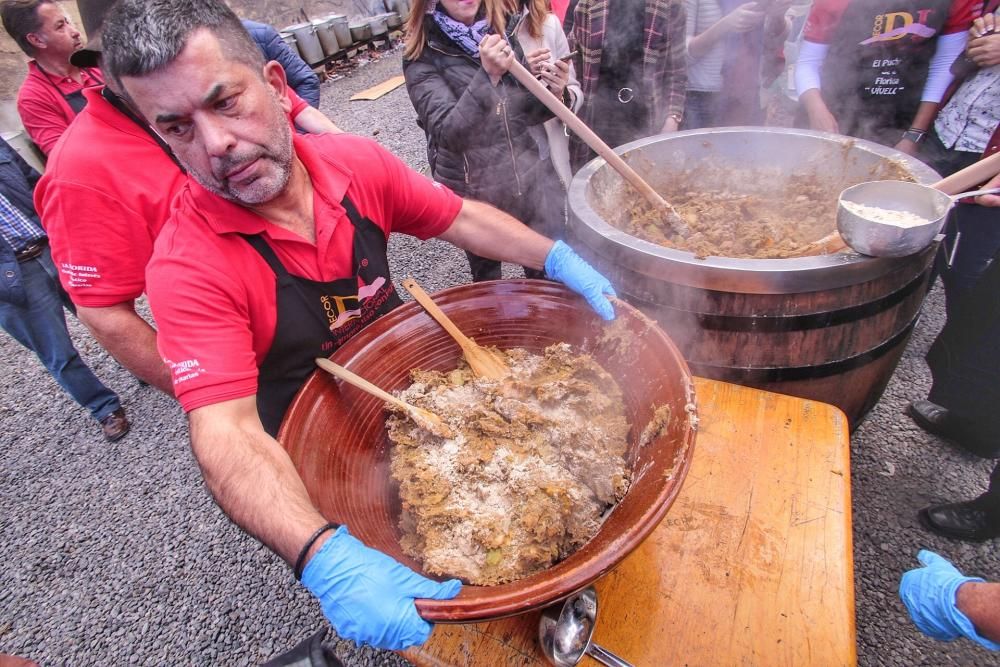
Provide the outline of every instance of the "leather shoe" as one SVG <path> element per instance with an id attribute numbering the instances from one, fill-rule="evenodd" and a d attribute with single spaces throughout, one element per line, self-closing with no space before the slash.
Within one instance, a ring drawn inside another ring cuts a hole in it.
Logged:
<path id="1" fill-rule="evenodd" d="M 967 452 L 983 458 L 995 458 L 1000 457 L 1000 449 L 994 444 L 986 444 L 967 434 L 960 421 L 953 416 L 948 409 L 943 407 L 928 400 L 918 400 L 910 403 L 906 408 L 906 412 L 920 428 L 927 432 L 947 440 Z"/>
<path id="2" fill-rule="evenodd" d="M 113 412 L 102 420 L 100 422 L 104 436 L 110 443 L 119 440 L 129 432 L 130 426 L 123 409 L 121 408 Z"/>
<path id="3" fill-rule="evenodd" d="M 918 515 L 922 524 L 931 531 L 947 538 L 971 541 L 983 541 L 1000 537 L 1000 517 L 986 509 L 980 501 L 976 500 L 957 503 L 934 505 L 923 508 Z"/>
<path id="4" fill-rule="evenodd" d="M 917 400 L 908 404 L 906 412 L 920 428 L 932 434 L 951 440 L 957 439 L 957 429 L 951 422 L 949 410 L 928 400 Z"/>

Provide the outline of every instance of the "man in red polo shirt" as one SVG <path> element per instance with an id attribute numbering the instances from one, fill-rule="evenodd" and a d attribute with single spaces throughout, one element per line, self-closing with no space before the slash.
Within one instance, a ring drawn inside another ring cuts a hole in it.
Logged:
<path id="1" fill-rule="evenodd" d="M 136 377 L 169 394 L 174 394 L 170 374 L 156 349 L 156 330 L 135 311 L 135 300 L 145 292 L 145 270 L 153 249 L 153 243 L 168 216 L 173 198 L 187 178 L 163 141 L 109 89 L 94 88 L 82 92 L 88 103 L 48 161 L 46 171 L 35 191 L 35 205 L 51 239 L 52 253 L 64 288 L 77 306 L 77 314 L 101 345 Z M 91 37 L 87 45 L 73 54 L 74 63 L 97 69 L 101 51 L 101 29 L 106 11 L 114 0 L 96 0 L 80 4 L 81 15 Z M 289 89 L 290 118 L 310 132 L 340 132 L 328 119 Z"/>
<path id="2" fill-rule="evenodd" d="M 426 579 L 352 537 L 345 526 L 333 526 L 315 509 L 288 455 L 274 437 L 286 407 L 313 367 L 314 356 L 326 356 L 363 326 L 400 303 L 388 272 L 387 235 L 396 230 L 423 238 L 434 236 L 481 255 L 539 269 L 579 292 L 607 319 L 615 316 L 605 294 L 614 294 L 608 281 L 561 242 L 554 243 L 492 207 L 462 199 L 411 170 L 374 142 L 349 135 L 293 136 L 283 115 L 288 108 L 283 70 L 275 63 L 265 63 L 237 19 L 221 0 L 123 0 L 109 18 L 103 38 L 106 70 L 170 145 L 193 178 L 178 196 L 174 213 L 157 240 L 148 272 L 148 294 L 159 328 L 159 348 L 172 369 L 176 394 L 189 415 L 192 446 L 212 495 L 232 519 L 291 564 L 342 637 L 396 650 L 425 641 L 432 628 L 416 614 L 415 597 L 451 598 L 459 591 L 458 581 L 439 583 Z"/>
<path id="3" fill-rule="evenodd" d="M 26 55 L 33 58 L 28 64 L 28 74 L 19 91 L 17 103 L 18 112 L 30 138 L 45 154 L 49 154 L 62 134 L 87 103 L 82 91 L 103 85 L 102 75 L 97 68 L 79 67 L 70 62 L 70 56 L 82 46 L 81 35 L 60 5 L 53 0 L 5 0 L 0 7 L 4 27 Z"/>

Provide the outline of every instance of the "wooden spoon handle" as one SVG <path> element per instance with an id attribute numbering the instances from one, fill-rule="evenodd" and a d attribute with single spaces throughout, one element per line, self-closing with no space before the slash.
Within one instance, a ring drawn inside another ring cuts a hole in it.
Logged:
<path id="1" fill-rule="evenodd" d="M 657 207 L 673 211 L 672 207 L 636 172 L 575 114 L 543 84 L 515 59 L 510 68 L 510 72 L 521 84 L 549 109 L 593 150 L 603 158 L 641 194 Z"/>
<path id="2" fill-rule="evenodd" d="M 393 404 L 407 411 L 414 411 L 416 408 L 380 388 L 343 367 L 325 358 L 316 358 L 315 362 L 320 368 L 352 385 L 385 401 Z"/>
<path id="3" fill-rule="evenodd" d="M 931 185 L 931 186 L 949 195 L 954 195 L 970 189 L 990 179 L 1000 173 L 1000 151 L 983 159 Z"/>
<path id="4" fill-rule="evenodd" d="M 445 314 L 422 288 L 416 282 L 413 278 L 405 278 L 401 284 L 426 311 L 433 318 L 456 340 L 463 350 L 477 347 Z"/>

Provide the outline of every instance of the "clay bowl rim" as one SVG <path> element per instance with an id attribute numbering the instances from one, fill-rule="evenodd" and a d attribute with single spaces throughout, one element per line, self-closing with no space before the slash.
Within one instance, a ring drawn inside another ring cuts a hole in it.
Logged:
<path id="1" fill-rule="evenodd" d="M 416 599 L 415 603 L 419 614 L 427 621 L 445 623 L 465 623 L 482 622 L 522 614 L 563 600 L 587 586 L 616 567 L 650 535 L 660 523 L 679 494 L 691 464 L 696 436 L 690 415 L 684 415 L 688 425 L 677 448 L 671 480 L 660 487 L 655 498 L 629 527 L 601 550 L 589 554 L 586 550 L 589 542 L 570 556 L 544 571 L 510 583 L 493 586 L 473 586 L 465 583 L 457 598 L 449 600 Z M 559 296 L 576 301 L 590 312 L 590 307 L 582 298 L 561 285 L 547 281 L 523 279 L 492 281 L 461 285 L 430 293 L 434 300 L 446 313 L 458 303 L 478 292 L 501 291 L 505 297 Z M 405 319 L 417 316 L 438 327 L 416 302 L 410 301 L 370 324 L 341 347 L 330 357 L 334 362 L 343 363 Z M 686 383 L 689 400 L 695 403 L 693 376 L 675 344 L 658 325 L 632 306 L 620 300 L 615 300 L 616 313 L 620 318 L 623 314 L 649 324 L 647 334 L 659 338 L 680 372 L 676 381 Z M 291 415 L 299 409 L 299 402 L 305 405 L 313 384 L 329 381 L 320 370 L 311 374 L 290 406 L 278 434 L 278 441 L 284 443 Z M 665 433 L 646 445 L 651 448 L 656 441 L 670 436 Z M 466 597 L 470 588 L 478 593 L 473 597 Z M 450 338 L 441 328 L 441 338 Z M 430 576 L 436 581 L 445 577 Z"/>

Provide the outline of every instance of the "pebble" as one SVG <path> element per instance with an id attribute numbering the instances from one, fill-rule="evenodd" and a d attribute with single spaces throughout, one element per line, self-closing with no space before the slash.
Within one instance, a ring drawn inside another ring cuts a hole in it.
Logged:
<path id="1" fill-rule="evenodd" d="M 120 393 L 133 426 L 130 435 L 116 443 L 105 443 L 95 423 L 56 386 L 34 357 L 2 333 L 0 339 L 0 495 L 3 565 L 0 569 L 0 652 L 26 656 L 46 665 L 241 665 L 258 664 L 288 649 L 326 624 L 316 601 L 296 583 L 283 562 L 232 524 L 209 497 L 189 448 L 185 419 L 174 401 L 138 383 L 101 350 L 79 323 L 68 317 L 70 329 L 84 358 L 107 384 Z M 859 665 L 996 665 L 996 658 L 968 641 L 941 643 L 923 637 L 904 616 L 896 591 L 901 573 L 917 564 L 916 551 L 928 547 L 953 560 L 962 571 L 1000 581 L 1000 556 L 994 544 L 962 544 L 924 532 L 912 518 L 923 503 L 972 497 L 985 489 L 991 463 L 963 454 L 913 426 L 903 412 L 908 401 L 926 396 L 930 378 L 922 358 L 943 321 L 943 298 L 935 289 L 884 398 L 852 437 L 852 483 Z M 427 169 L 424 139 L 403 86 L 376 101 L 348 102 L 349 96 L 400 73 L 400 50 L 323 87 L 323 109 L 341 128 L 379 140 L 414 169 Z M 429 291 L 467 282 L 469 275 L 464 253 L 442 242 L 393 237 L 390 244 L 391 268 L 397 281 L 410 274 Z M 338 639 L 331 630 L 327 642 L 347 666 L 405 665 L 399 656 Z M 883 476 L 887 460 L 896 462 L 895 476 Z M 520 277 L 520 267 L 506 266 L 505 276 Z"/>

